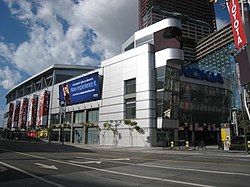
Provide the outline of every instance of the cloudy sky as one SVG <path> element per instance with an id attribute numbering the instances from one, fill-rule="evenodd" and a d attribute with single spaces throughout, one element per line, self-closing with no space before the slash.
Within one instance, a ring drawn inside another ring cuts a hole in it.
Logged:
<path id="1" fill-rule="evenodd" d="M 0 96 L 0 127 L 2 124 L 5 107 L 5 99 L 4 97 L 9 90 L 24 80 L 46 68 L 56 63 L 64 64 L 99 65 L 102 60 L 113 56 L 119 53 L 121 48 L 121 44 L 133 34 L 138 28 L 138 23 L 137 0 L 38 0 L 0 0 Z M 228 22 L 227 12 L 222 10 L 217 4 L 217 20 L 219 29 Z"/>

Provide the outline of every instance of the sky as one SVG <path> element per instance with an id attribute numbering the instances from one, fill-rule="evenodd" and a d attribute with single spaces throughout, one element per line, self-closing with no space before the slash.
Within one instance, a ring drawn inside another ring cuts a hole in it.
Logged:
<path id="1" fill-rule="evenodd" d="M 109 58 L 120 53 L 122 43 L 128 39 L 134 32 L 138 30 L 138 9 L 137 0 L 38 0 L 0 0 L 0 96 L 0 128 L 2 125 L 6 102 L 5 96 L 8 91 L 21 82 L 56 63 L 64 64 L 90 65 L 95 66 L 99 65 L 102 60 Z M 220 7 L 221 2 L 225 2 L 221 0 L 215 6 L 217 27 L 222 28 L 229 20 L 228 12 Z"/>

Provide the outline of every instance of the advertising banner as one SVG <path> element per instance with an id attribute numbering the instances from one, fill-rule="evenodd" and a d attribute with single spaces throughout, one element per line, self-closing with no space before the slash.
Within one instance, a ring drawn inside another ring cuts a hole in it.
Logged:
<path id="1" fill-rule="evenodd" d="M 28 104 L 28 100 L 27 98 L 23 98 L 21 102 L 21 106 L 19 116 L 19 121 L 18 126 L 22 128 L 26 126 L 27 116 Z"/>
<path id="2" fill-rule="evenodd" d="M 14 109 L 14 111 L 12 119 L 12 128 L 16 128 L 18 125 L 19 114 L 20 106 L 20 101 L 16 101 Z"/>
<path id="3" fill-rule="evenodd" d="M 238 0 L 229 0 L 228 3 L 230 17 L 232 28 L 233 33 L 234 37 L 235 45 L 237 49 L 240 48 L 247 43 L 244 31 L 244 28 L 242 23 L 242 19 L 239 6 Z"/>
<path id="4" fill-rule="evenodd" d="M 38 100 L 38 96 L 36 95 L 32 95 L 30 98 L 30 100 L 28 112 L 28 120 L 27 124 L 29 127 L 32 126 L 34 126 L 32 127 L 36 126 L 37 112 Z"/>
<path id="5" fill-rule="evenodd" d="M 168 27 L 164 29 L 156 32 L 154 34 L 154 40 L 155 46 L 154 44 L 155 50 L 155 52 L 168 48 L 175 48 L 182 49 L 182 32 L 180 28 L 176 27 Z"/>
<path id="6" fill-rule="evenodd" d="M 14 109 L 14 105 L 15 104 L 11 103 L 9 105 L 8 117 L 7 122 L 7 128 L 11 129 L 9 128 L 11 128 L 12 118 Z"/>
<path id="7" fill-rule="evenodd" d="M 66 102 L 66 105 L 68 105 L 89 101 L 96 100 L 100 98 L 99 95 L 99 79 L 98 72 L 92 74 L 76 79 L 63 84 L 59 85 L 59 95 L 60 105 L 64 105 L 62 103 Z"/>
<path id="8" fill-rule="evenodd" d="M 44 90 L 40 95 L 39 105 L 38 116 L 38 126 L 43 126 L 47 125 L 48 116 L 49 106 L 49 92 L 46 90 Z"/>

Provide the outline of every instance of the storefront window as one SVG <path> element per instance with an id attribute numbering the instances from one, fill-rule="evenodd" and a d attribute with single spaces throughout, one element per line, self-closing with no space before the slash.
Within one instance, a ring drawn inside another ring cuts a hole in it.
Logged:
<path id="1" fill-rule="evenodd" d="M 99 110 L 92 110 L 88 111 L 88 122 L 98 122 L 99 120 Z"/>
<path id="2" fill-rule="evenodd" d="M 74 123 L 81 123 L 86 121 L 85 112 L 83 111 L 79 112 L 76 112 L 74 116 Z"/>

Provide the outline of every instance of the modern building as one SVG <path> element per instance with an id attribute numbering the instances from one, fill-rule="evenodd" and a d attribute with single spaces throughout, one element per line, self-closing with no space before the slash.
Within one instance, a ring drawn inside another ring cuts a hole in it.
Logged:
<path id="1" fill-rule="evenodd" d="M 184 63 L 194 62 L 196 58 L 196 54 L 195 47 L 198 41 L 216 30 L 215 12 L 214 11 L 213 3 L 211 3 L 207 0 L 194 0 L 190 1 L 180 0 L 169 0 L 165 1 L 159 0 L 139 0 L 139 25 L 140 29 L 144 28 L 161 20 L 172 17 L 177 18 L 181 20 L 182 34 L 182 42 L 184 53 Z"/>
<path id="2" fill-rule="evenodd" d="M 65 141 L 74 143 L 125 146 L 153 146 L 162 145 L 162 142 L 171 141 L 189 140 L 193 142 L 202 140 L 211 143 L 215 143 L 219 140 L 220 124 L 229 122 L 230 118 L 231 101 L 232 93 L 230 81 L 218 73 L 191 67 L 183 67 L 184 57 L 181 36 L 181 23 L 179 19 L 173 18 L 167 18 L 134 33 L 122 46 L 123 52 L 116 56 L 102 62 L 99 68 L 73 67 L 64 65 L 55 65 L 23 82 L 8 92 L 6 96 L 6 104 L 5 127 L 12 131 L 13 136 L 18 132 L 23 134 L 32 133 L 34 129 L 41 130 L 52 130 L 52 141 Z M 58 81 L 57 75 L 65 75 L 73 76 L 69 79 Z M 45 84 L 46 75 L 52 75 L 51 84 Z M 34 86 L 37 80 L 44 80 L 39 88 Z M 76 72 L 78 68 L 84 73 Z M 28 85 L 33 85 L 30 90 Z"/>

